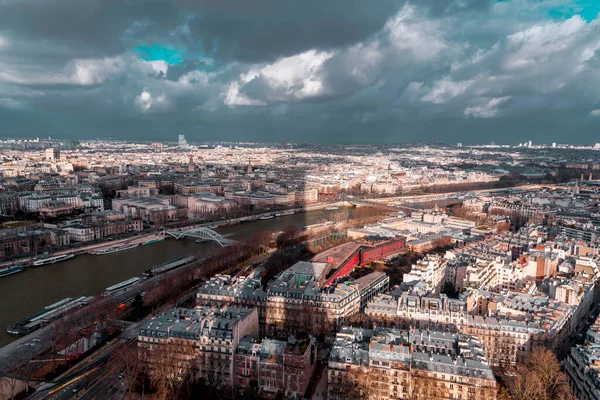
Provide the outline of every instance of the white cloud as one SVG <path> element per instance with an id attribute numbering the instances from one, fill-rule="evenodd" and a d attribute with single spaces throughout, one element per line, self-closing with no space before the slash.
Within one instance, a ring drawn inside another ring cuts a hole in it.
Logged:
<path id="1" fill-rule="evenodd" d="M 395 48 L 401 52 L 409 52 L 415 61 L 422 62 L 431 60 L 437 57 L 440 52 L 449 48 L 449 44 L 445 40 L 442 34 L 443 30 L 439 21 L 426 18 L 424 15 L 418 13 L 416 7 L 410 5 L 406 5 L 392 18 L 386 24 L 384 30 L 389 36 L 389 40 Z"/>
<path id="2" fill-rule="evenodd" d="M 300 54 L 280 59 L 271 64 L 251 67 L 247 72 L 240 74 L 239 79 L 229 84 L 224 99 L 224 104 L 229 106 L 244 105 L 263 105 L 267 103 L 261 98 L 253 98 L 241 92 L 245 85 L 250 84 L 256 80 L 261 80 L 267 88 L 263 97 L 271 102 L 295 100 L 318 97 L 324 94 L 323 79 L 323 64 L 333 56 L 333 52 L 319 52 L 315 50 L 310 50 Z"/>
<path id="3" fill-rule="evenodd" d="M 499 98 L 493 98 L 485 104 L 477 106 L 467 107 L 464 111 L 464 115 L 479 118 L 490 118 L 496 116 L 498 112 L 497 106 L 505 102 L 510 99 L 510 96 L 506 96 Z"/>
<path id="4" fill-rule="evenodd" d="M 507 49 L 507 55 L 504 64 L 504 68 L 509 71 L 513 71 L 535 66 L 537 63 L 545 61 L 554 54 L 568 49 L 576 43 L 579 34 L 588 26 L 580 16 L 576 15 L 569 19 L 561 22 L 550 22 L 543 24 L 533 26 L 527 29 L 508 36 L 506 41 Z"/>
<path id="5" fill-rule="evenodd" d="M 156 96 L 152 95 L 148 89 L 144 89 L 135 99 L 134 103 L 140 112 L 149 113 L 156 111 L 160 111 L 164 109 L 167 104 L 167 100 L 165 95 L 163 94 Z"/>
<path id="6" fill-rule="evenodd" d="M 185 85 L 197 84 L 201 84 L 208 85 L 209 83 L 210 74 L 206 73 L 207 72 L 195 70 L 187 73 L 181 76 L 177 81 Z"/>
<path id="7" fill-rule="evenodd" d="M 107 58 L 97 59 L 75 59 L 69 62 L 64 66 L 53 70 L 40 65 L 18 65 L 4 64 L 0 61 L 0 81 L 10 83 L 29 85 L 53 85 L 58 84 L 79 85 L 86 86 L 100 84 L 108 80 L 125 71 L 125 61 L 119 56 Z"/>
<path id="8" fill-rule="evenodd" d="M 420 99 L 438 104 L 443 104 L 456 97 L 456 102 L 465 102 L 473 98 L 491 98 L 491 104 L 456 104 L 465 116 L 478 117 L 490 117 L 497 114 L 497 105 L 493 99 L 503 99 L 511 96 L 521 107 L 512 107 L 506 113 L 527 108 L 544 108 L 557 106 L 563 108 L 573 108 L 590 103 L 594 104 L 600 102 L 600 92 L 589 89 L 600 84 L 600 74 L 596 61 L 600 51 L 600 19 L 587 24 L 578 15 L 563 21 L 550 21 L 539 23 L 522 28 L 487 46 L 470 50 L 470 54 L 465 54 L 451 63 L 449 75 L 433 84 L 430 91 Z"/>
<path id="9" fill-rule="evenodd" d="M 333 53 L 329 52 L 319 52 L 311 50 L 294 56 L 281 59 L 274 63 L 263 67 L 260 71 L 260 76 L 264 78 L 271 88 L 272 95 L 279 100 L 298 99 L 321 96 L 323 87 L 322 83 L 322 67 L 325 61 L 332 57 Z"/>
<path id="10" fill-rule="evenodd" d="M 588 24 L 578 16 L 563 20 L 551 20 L 546 12 L 550 4 L 570 4 L 569 0 L 512 0 L 493 4 L 489 9 L 459 15 L 447 13 L 431 16 L 419 2 L 412 2 L 387 15 L 387 22 L 379 21 L 376 28 L 346 45 L 325 45 L 316 38 L 309 49 L 271 61 L 246 64 L 226 47 L 217 46 L 214 52 L 215 63 L 210 72 L 198 70 L 185 73 L 175 81 L 165 78 L 164 74 L 185 70 L 162 61 L 143 61 L 133 50 L 114 57 L 86 58 L 89 54 L 114 54 L 109 52 L 74 51 L 70 41 L 56 43 L 40 40 L 32 44 L 29 36 L 0 37 L 0 107 L 16 107 L 8 99 L 24 99 L 27 108 L 59 102 L 66 108 L 70 99 L 74 105 L 82 95 L 113 107 L 127 106 L 148 114 L 168 109 L 187 111 L 198 109 L 220 112 L 226 107 L 274 105 L 271 115 L 302 115 L 308 109 L 321 119 L 328 114 L 355 115 L 358 122 L 400 117 L 396 109 L 421 118 L 451 113 L 462 118 L 488 118 L 533 109 L 560 107 L 566 110 L 578 109 L 600 118 L 600 109 L 589 112 L 600 104 L 600 92 L 593 89 L 600 85 L 600 19 Z M 46 92 L 29 98 L 7 91 L 19 88 Z M 179 31 L 190 40 L 199 39 L 185 24 Z M 134 48 L 132 32 L 120 39 L 130 49 Z M 73 90 L 67 86 L 93 86 L 84 90 Z M 316 99 L 323 99 L 316 107 L 306 103 Z M 46 91 L 45 85 L 60 85 Z M 315 36 L 327 33 L 314 31 Z"/>
<path id="11" fill-rule="evenodd" d="M 224 104 L 230 107 L 237 106 L 254 106 L 265 105 L 264 102 L 252 99 L 244 95 L 239 93 L 240 86 L 239 82 L 231 82 L 228 87 L 226 93 L 224 97 Z"/>
<path id="12" fill-rule="evenodd" d="M 474 80 L 454 81 L 447 77 L 446 78 L 436 81 L 430 91 L 420 99 L 422 100 L 436 104 L 442 104 L 447 102 L 462 94 L 473 84 Z"/>
<path id="13" fill-rule="evenodd" d="M 159 74 L 159 73 L 166 74 L 168 70 L 169 64 L 164 60 L 157 60 L 153 61 L 148 61 L 148 62 L 156 73 Z"/>
<path id="14" fill-rule="evenodd" d="M 121 57 L 109 57 L 111 58 L 95 59 L 81 59 L 75 60 L 71 63 L 71 67 L 73 70 L 71 77 L 71 83 L 82 85 L 91 85 L 103 83 L 106 80 L 124 71 L 125 67 L 125 64 Z"/>
<path id="15" fill-rule="evenodd" d="M 350 76 L 361 85 L 367 85 L 373 82 L 373 76 L 379 72 L 385 57 L 379 46 L 381 44 L 377 41 L 373 41 L 365 45 L 361 43 L 351 47 L 347 50 L 338 55 L 348 67 L 348 71 Z"/>

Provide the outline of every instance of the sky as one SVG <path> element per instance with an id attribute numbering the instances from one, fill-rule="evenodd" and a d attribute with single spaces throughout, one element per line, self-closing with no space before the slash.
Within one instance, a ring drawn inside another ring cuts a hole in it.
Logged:
<path id="1" fill-rule="evenodd" d="M 0 137 L 111 138 L 137 140 L 174 140 L 181 133 L 190 141 L 227 141 L 365 143 L 444 142 L 517 144 L 521 142 L 590 144 L 600 141 L 600 0 L 236 0 L 0 0 Z"/>

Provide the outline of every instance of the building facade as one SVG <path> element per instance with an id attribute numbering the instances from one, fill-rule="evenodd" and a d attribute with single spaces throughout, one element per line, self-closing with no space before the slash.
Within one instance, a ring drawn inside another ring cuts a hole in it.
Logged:
<path id="1" fill-rule="evenodd" d="M 477 339 L 469 335 L 452 334 L 438 331 L 410 330 L 402 330 L 383 328 L 373 330 L 367 329 L 345 327 L 338 332 L 328 360 L 327 378 L 328 386 L 328 399 L 344 399 L 353 396 L 353 392 L 359 391 L 363 397 L 385 399 L 496 399 L 497 393 L 496 381 Z"/>

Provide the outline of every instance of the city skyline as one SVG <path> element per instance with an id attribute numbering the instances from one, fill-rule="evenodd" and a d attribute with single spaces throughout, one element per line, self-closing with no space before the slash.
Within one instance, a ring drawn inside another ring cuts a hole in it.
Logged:
<path id="1" fill-rule="evenodd" d="M 137 2 L 116 6 L 97 1 L 81 3 L 62 0 L 46 5 L 31 1 L 3 1 L 0 26 L 0 137 L 30 137 L 52 136 L 77 139 L 108 138 L 131 140 L 169 140 L 181 133 L 190 141 L 222 141 L 360 143 L 436 142 L 474 144 L 496 143 L 549 142 L 593 145 L 600 123 L 600 97 L 590 89 L 598 79 L 599 7 L 590 1 L 428 1 L 424 2 L 384 1 L 368 5 L 360 1 L 333 1 L 323 8 L 321 3 L 305 2 L 301 8 L 287 2 L 260 1 L 249 3 L 240 1 L 187 3 L 154 2 L 145 6 Z"/>
<path id="2" fill-rule="evenodd" d="M 514 370 L 539 390 L 547 390 L 533 379 L 542 367 L 554 370 L 560 399 L 572 393 L 582 400 L 598 398 L 597 374 L 580 376 L 581 368 L 598 369 L 591 361 L 600 347 L 590 339 L 600 332 L 598 309 L 600 294 L 600 154 L 597 146 L 539 145 L 529 138 L 516 146 L 405 145 L 395 146 L 330 145 L 198 144 L 180 133 L 168 141 L 59 140 L 47 138 L 31 141 L 0 140 L 0 220 L 3 229 L 0 244 L 0 321 L 7 331 L 0 333 L 0 393 L 30 392 L 30 399 L 127 398 L 142 392 L 154 398 L 212 398 L 270 398 L 353 399 L 343 394 L 353 389 L 361 398 L 404 399 L 456 398 L 499 399 L 506 390 L 518 400 Z M 73 377 L 60 382 L 51 377 L 63 374 Z"/>

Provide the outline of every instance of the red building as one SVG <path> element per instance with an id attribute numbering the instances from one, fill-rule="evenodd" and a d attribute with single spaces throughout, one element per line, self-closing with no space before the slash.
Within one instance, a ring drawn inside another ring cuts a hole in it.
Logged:
<path id="1" fill-rule="evenodd" d="M 363 266 L 375 261 L 381 260 L 390 255 L 398 252 L 404 249 L 406 245 L 406 238 L 403 236 L 397 236 L 392 239 L 384 238 L 364 238 L 357 242 L 346 243 L 335 247 L 317 255 L 311 260 L 314 262 L 326 262 L 332 265 L 324 286 L 329 286 L 337 279 L 349 274 L 357 267 Z"/>
<path id="2" fill-rule="evenodd" d="M 234 359 L 234 382 L 237 387 L 250 388 L 257 391 L 259 396 L 263 398 L 277 398 L 282 396 L 288 399 L 299 399 L 303 397 L 315 368 L 317 347 L 315 338 L 300 340 L 292 336 L 285 341 L 266 339 L 259 343 L 250 336 L 246 336 L 240 340 Z"/>

